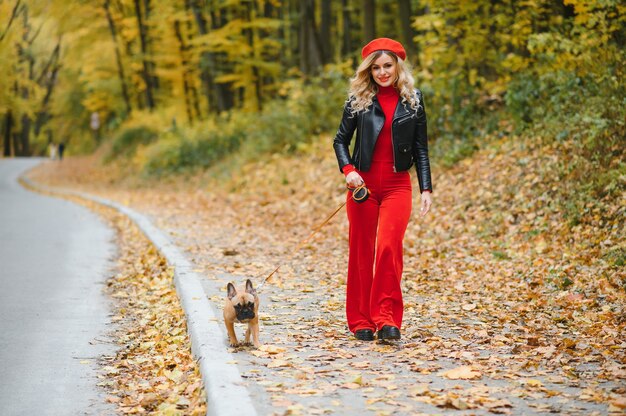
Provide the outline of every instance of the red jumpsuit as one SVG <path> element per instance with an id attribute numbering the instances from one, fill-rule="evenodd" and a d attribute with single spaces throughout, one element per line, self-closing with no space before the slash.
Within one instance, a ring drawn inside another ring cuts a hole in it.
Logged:
<path id="1" fill-rule="evenodd" d="M 385 123 L 377 139 L 372 158 L 371 168 L 366 172 L 358 171 L 371 193 L 368 199 L 361 203 L 354 202 L 349 191 L 347 197 L 347 213 L 349 221 L 349 255 L 346 309 L 348 325 L 351 332 L 363 329 L 379 330 L 386 325 L 401 328 L 403 313 L 403 304 L 401 286 L 401 279 L 403 267 L 403 239 L 412 210 L 412 189 L 409 171 L 394 172 L 391 126 L 399 95 L 394 87 L 379 87 L 377 98 L 385 115 Z M 346 175 L 355 169 L 352 165 L 343 171 Z"/>

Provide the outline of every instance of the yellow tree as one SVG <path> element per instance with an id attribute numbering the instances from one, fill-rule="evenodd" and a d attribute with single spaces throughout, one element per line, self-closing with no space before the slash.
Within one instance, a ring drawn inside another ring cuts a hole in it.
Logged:
<path id="1" fill-rule="evenodd" d="M 5 20 L 0 23 L 0 53 L 4 77 L 0 105 L 0 111 L 3 115 L 4 145 L 3 154 L 25 156 L 32 154 L 32 136 L 38 136 L 48 115 L 49 106 L 59 68 L 59 58 L 61 42 L 55 23 L 41 16 L 41 5 L 31 5 L 18 0 L 13 4 L 0 3 Z M 40 151 L 46 145 L 40 140 L 35 143 Z"/>
<path id="2" fill-rule="evenodd" d="M 234 97 L 241 108 L 256 110 L 261 108 L 265 92 L 275 88 L 274 79 L 281 71 L 279 56 L 281 45 L 277 39 L 281 21 L 274 16 L 276 9 L 271 2 L 254 0 L 252 1 L 232 1 L 219 5 L 215 5 L 211 15 L 213 20 L 218 20 L 218 16 L 228 18 L 215 23 L 215 29 L 208 33 L 197 37 L 194 43 L 202 50 L 223 56 L 227 62 L 226 69 L 214 80 L 218 83 L 230 84 L 237 93 Z"/>

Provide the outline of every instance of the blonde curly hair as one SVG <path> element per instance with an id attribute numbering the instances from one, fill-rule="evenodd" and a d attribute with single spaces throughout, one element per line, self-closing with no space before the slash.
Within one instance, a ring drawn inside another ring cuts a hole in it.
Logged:
<path id="1" fill-rule="evenodd" d="M 352 116 L 361 111 L 365 111 L 372 105 L 373 99 L 378 91 L 378 84 L 373 80 L 371 68 L 376 60 L 383 54 L 390 56 L 396 64 L 396 71 L 397 77 L 393 84 L 399 93 L 402 103 L 408 103 L 411 109 L 416 111 L 420 108 L 420 103 L 414 88 L 414 80 L 409 65 L 392 52 L 380 50 L 370 54 L 363 60 L 357 69 L 355 75 L 350 80 L 350 86 L 347 100 L 351 105 L 351 110 Z"/>

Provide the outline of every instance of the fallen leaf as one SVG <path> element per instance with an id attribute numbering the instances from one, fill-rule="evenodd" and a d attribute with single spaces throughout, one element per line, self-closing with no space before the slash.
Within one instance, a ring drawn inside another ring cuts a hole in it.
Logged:
<path id="1" fill-rule="evenodd" d="M 620 397 L 615 399 L 610 402 L 610 406 L 614 409 L 618 410 L 617 411 L 626 409 L 626 397 Z"/>
<path id="2" fill-rule="evenodd" d="M 291 363 L 285 360 L 279 359 L 275 359 L 266 364 L 267 368 L 274 368 L 287 367 L 291 367 L 292 365 Z"/>
<path id="3" fill-rule="evenodd" d="M 286 349 L 274 345 L 264 344 L 265 345 L 261 345 L 258 349 L 261 351 L 269 353 L 267 354 L 272 354 L 272 355 L 281 353 L 286 351 Z"/>
<path id="4" fill-rule="evenodd" d="M 356 362 L 350 363 L 350 366 L 359 369 L 365 369 L 370 367 L 371 365 L 369 361 L 363 361 L 361 362 Z"/>
<path id="5" fill-rule="evenodd" d="M 424 396 L 429 394 L 430 393 L 428 384 L 423 383 L 417 385 L 413 388 L 410 391 L 410 395 L 415 396 Z"/>
<path id="6" fill-rule="evenodd" d="M 462 366 L 456 368 L 439 373 L 439 375 L 452 380 L 461 379 L 467 379 L 465 380 L 474 379 L 478 379 L 482 377 L 481 372 L 475 370 L 470 366 Z"/>
<path id="7" fill-rule="evenodd" d="M 535 379 L 528 379 L 524 381 L 525 384 L 530 387 L 542 387 L 543 385 L 544 384 L 540 381 Z"/>

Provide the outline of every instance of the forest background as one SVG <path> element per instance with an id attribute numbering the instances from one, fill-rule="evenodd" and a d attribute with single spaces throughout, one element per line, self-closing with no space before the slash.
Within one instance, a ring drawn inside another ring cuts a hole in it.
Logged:
<path id="1" fill-rule="evenodd" d="M 360 60 L 360 48 L 373 37 L 392 37 L 404 42 L 418 85 L 425 95 L 433 160 L 449 167 L 499 137 L 537 137 L 542 144 L 569 143 L 561 168 L 570 179 L 593 178 L 584 192 L 609 192 L 623 186 L 625 98 L 623 77 L 625 60 L 626 6 L 619 0 L 446 0 L 301 0 L 167 0 L 36 1 L 0 0 L 0 126 L 4 156 L 43 155 L 51 143 L 64 143 L 70 154 L 89 153 L 99 148 L 105 162 L 116 161 L 127 172 L 151 176 L 210 169 L 217 164 L 220 171 L 236 169 L 242 162 L 278 152 L 306 152 L 309 144 L 335 131 L 347 93 L 347 80 Z"/>

